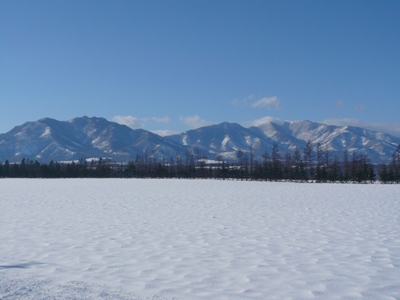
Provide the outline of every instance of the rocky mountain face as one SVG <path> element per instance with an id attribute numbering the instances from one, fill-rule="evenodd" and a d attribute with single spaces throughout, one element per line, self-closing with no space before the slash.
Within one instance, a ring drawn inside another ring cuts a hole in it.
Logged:
<path id="1" fill-rule="evenodd" d="M 319 142 L 322 150 L 329 150 L 332 158 L 335 154 L 341 161 L 345 148 L 350 153 L 367 154 L 371 161 L 377 163 L 390 160 L 391 155 L 400 142 L 399 138 L 380 132 L 375 132 L 356 127 L 346 126 L 330 126 L 309 121 L 287 122 L 280 124 L 269 122 L 256 127 L 245 128 L 238 124 L 225 122 L 220 124 L 203 127 L 174 135 L 163 137 L 142 129 L 132 129 L 127 126 L 108 121 L 103 118 L 90 118 L 85 116 L 67 121 L 59 121 L 47 118 L 21 125 L 4 134 L 0 134 L 0 163 L 8 159 L 11 162 L 20 162 L 23 158 L 36 160 L 40 162 L 77 160 L 83 158 L 110 158 L 114 161 L 124 162 L 134 160 L 139 157 L 171 160 L 179 156 L 184 159 L 190 152 L 195 158 L 222 159 L 235 162 L 238 150 L 249 155 L 251 151 L 256 159 L 261 161 L 264 153 L 270 153 L 275 143 L 282 155 L 287 152 L 292 152 L 298 147 L 301 153 L 309 139 L 315 147 Z"/>

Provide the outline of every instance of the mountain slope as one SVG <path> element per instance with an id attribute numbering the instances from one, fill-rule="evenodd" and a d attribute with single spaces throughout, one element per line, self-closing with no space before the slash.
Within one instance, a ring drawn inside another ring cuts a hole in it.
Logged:
<path id="1" fill-rule="evenodd" d="M 132 129 L 127 126 L 108 121 L 103 118 L 90 118 L 85 116 L 67 121 L 59 121 L 47 118 L 21 125 L 4 134 L 0 134 L 0 162 L 7 160 L 17 162 L 25 158 L 43 162 L 76 160 L 82 158 L 110 157 L 115 161 L 125 161 L 134 160 L 139 155 L 145 158 L 166 159 L 174 159 L 178 156 L 184 157 L 189 153 L 194 154 L 197 158 L 220 159 L 235 161 L 239 150 L 248 155 L 253 151 L 254 158 L 261 161 L 266 152 L 270 153 L 275 142 L 281 154 L 293 152 L 297 147 L 301 153 L 309 139 L 315 147 L 319 143 L 323 150 L 328 149 L 331 155 L 342 159 L 344 150 L 348 150 L 350 154 L 355 151 L 359 154 L 367 154 L 371 161 L 377 163 L 384 161 L 388 162 L 394 150 L 400 143 L 400 138 L 395 137 L 381 132 L 375 132 L 356 127 L 346 126 L 332 126 L 308 121 L 286 122 L 279 124 L 271 122 L 247 128 L 235 123 L 223 123 L 199 128 L 174 135 L 163 137 L 142 129 Z"/>
<path id="2" fill-rule="evenodd" d="M 9 132 L 0 136 L 0 161 L 4 161 L 8 159 L 11 161 L 19 161 L 23 158 L 26 158 L 43 161 L 51 161 L 74 160 L 82 158 L 101 157 L 110 157 L 118 161 L 125 161 L 134 159 L 137 154 L 142 155 L 159 158 L 163 156 L 169 156 L 178 152 L 184 153 L 187 148 L 172 142 L 165 143 L 162 137 L 150 132 L 141 129 L 133 130 L 126 126 L 115 123 L 102 118 L 93 118 L 83 117 L 67 121 L 59 121 L 48 118 L 42 119 L 35 122 L 28 122 L 20 126 L 16 127 Z"/>
<path id="3" fill-rule="evenodd" d="M 320 143 L 323 149 L 328 149 L 332 154 L 337 155 L 341 160 L 344 149 L 348 149 L 349 153 L 356 152 L 360 154 L 364 153 L 373 161 L 379 163 L 385 160 L 388 161 L 398 144 L 400 144 L 400 138 L 395 137 L 385 133 L 372 131 L 357 127 L 347 126 L 335 126 L 316 123 L 308 121 L 301 121 L 297 122 L 285 122 L 282 126 L 288 129 L 293 136 L 304 141 L 311 140 L 315 144 Z"/>
<path id="4" fill-rule="evenodd" d="M 166 139 L 182 144 L 191 148 L 198 149 L 202 152 L 209 158 L 214 159 L 218 156 L 228 160 L 236 160 L 236 154 L 238 150 L 246 152 L 250 151 L 251 146 L 259 156 L 266 151 L 272 148 L 274 141 L 260 131 L 245 128 L 238 124 L 225 122 L 220 124 L 203 127 L 197 129 L 191 130 L 175 135 L 167 136 Z"/>
<path id="5" fill-rule="evenodd" d="M 374 162 L 379 163 L 383 161 L 388 161 L 396 147 L 400 143 L 400 139 L 390 135 L 380 132 L 375 132 L 356 127 L 346 126 L 341 127 L 328 125 L 307 121 L 299 121 L 297 122 L 285 122 L 281 124 L 270 122 L 254 127 L 246 128 L 234 123 L 223 123 L 192 130 L 176 135 L 166 137 L 166 138 L 185 145 L 202 150 L 210 158 L 215 159 L 218 155 L 227 160 L 235 160 L 237 151 L 241 150 L 249 155 L 252 148 L 255 159 L 262 160 L 262 155 L 266 152 L 270 153 L 275 142 L 281 154 L 288 152 L 293 153 L 297 147 L 301 152 L 309 139 L 315 148 L 319 142 L 323 150 L 328 149 L 332 158 L 335 154 L 341 161 L 345 148 L 351 153 L 366 154 Z"/>

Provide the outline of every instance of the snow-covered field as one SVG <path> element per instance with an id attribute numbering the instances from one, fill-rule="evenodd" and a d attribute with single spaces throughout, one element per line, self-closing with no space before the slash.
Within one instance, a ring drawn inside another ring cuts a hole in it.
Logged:
<path id="1" fill-rule="evenodd" d="M 377 185 L 308 184 L 199 180 L 93 179 L 28 180 L 1 179 L 0 184 L 0 299 L 400 299 L 400 185 Z"/>

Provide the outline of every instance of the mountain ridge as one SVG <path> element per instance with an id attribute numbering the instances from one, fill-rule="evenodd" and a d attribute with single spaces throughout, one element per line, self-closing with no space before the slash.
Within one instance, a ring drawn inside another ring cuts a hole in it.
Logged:
<path id="1" fill-rule="evenodd" d="M 291 122 L 266 122 L 260 125 L 247 128 L 237 123 L 223 122 L 219 124 L 202 127 L 163 137 L 152 132 L 142 129 L 132 129 L 127 126 L 112 122 L 102 118 L 84 116 L 65 121 L 60 121 L 50 118 L 44 118 L 17 126 L 6 133 L 0 134 L 0 162 L 7 160 L 14 162 L 20 161 L 24 158 L 43 162 L 56 161 L 68 161 L 89 158 L 109 157 L 118 162 L 125 162 L 140 158 L 161 160 L 182 158 L 189 154 L 199 158 L 205 158 L 216 160 L 236 161 L 237 152 L 241 151 L 246 154 L 252 152 L 255 159 L 262 161 L 264 152 L 270 152 L 276 143 L 282 156 L 286 152 L 293 153 L 297 147 L 301 153 L 309 139 L 315 147 L 319 142 L 321 148 L 329 150 L 332 156 L 336 155 L 341 160 L 345 148 L 350 153 L 354 151 L 360 154 L 365 154 L 375 163 L 388 162 L 393 152 L 400 143 L 400 138 L 381 132 L 370 131 L 360 127 L 327 125 L 306 120 Z"/>

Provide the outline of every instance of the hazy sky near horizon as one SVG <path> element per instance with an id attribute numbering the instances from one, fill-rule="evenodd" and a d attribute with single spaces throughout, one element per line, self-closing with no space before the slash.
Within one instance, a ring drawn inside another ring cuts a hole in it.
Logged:
<path id="1" fill-rule="evenodd" d="M 102 117 L 136 128 L 142 128 L 158 132 L 180 132 L 205 125 L 227 121 L 249 126 L 274 117 L 283 120 L 308 120 L 340 125 L 355 125 L 400 135 L 400 1 L 339 0 L 335 1 L 266 1 L 209 0 L 159 1 L 105 1 L 101 0 L 41 1 L 1 0 L 0 6 L 0 133 L 4 133 L 27 121 L 34 121 L 44 117 L 67 120 L 84 115 Z"/>

